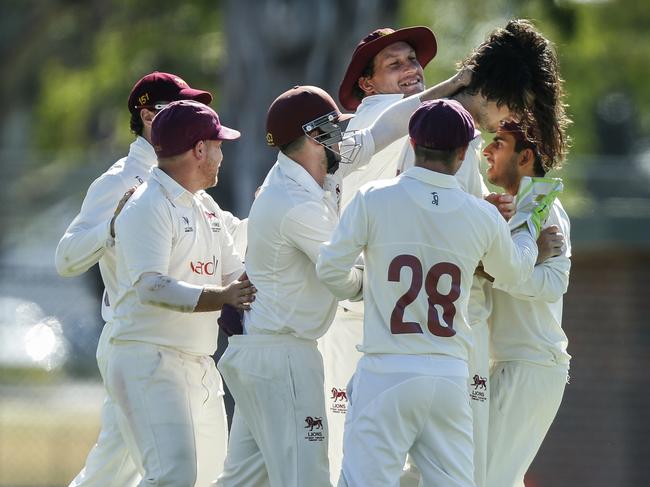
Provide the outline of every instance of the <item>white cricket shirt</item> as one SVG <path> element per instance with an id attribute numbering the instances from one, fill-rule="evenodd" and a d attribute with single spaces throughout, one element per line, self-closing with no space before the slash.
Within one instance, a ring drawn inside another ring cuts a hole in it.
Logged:
<path id="1" fill-rule="evenodd" d="M 489 320 L 491 344 L 491 359 L 497 361 L 524 361 L 543 365 L 568 364 L 571 357 L 567 352 L 568 339 L 562 328 L 563 295 L 567 292 L 571 264 L 570 225 L 569 219 L 559 200 L 556 200 L 545 226 L 557 225 L 565 237 L 565 245 L 561 255 L 551 258 L 536 266 L 531 277 L 523 283 L 513 287 L 495 278 L 492 294 L 493 300 L 492 314 Z"/>
<path id="2" fill-rule="evenodd" d="M 344 178 L 341 199 L 341 208 L 345 208 L 359 188 L 370 181 L 394 178 L 397 174 L 397 168 L 405 163 L 401 162 L 402 157 L 413 157 L 413 152 L 408 141 L 409 136 L 405 135 L 373 156 L 368 164 L 349 173 Z M 380 94 L 364 97 L 355 112 L 355 116 L 349 121 L 346 131 L 358 130 L 370 127 L 379 117 L 383 111 L 403 98 L 403 94 Z M 404 151 L 405 147 L 410 150 Z"/>
<path id="3" fill-rule="evenodd" d="M 316 339 L 323 335 L 330 325 L 335 313 L 337 300 L 316 277 L 315 270 L 320 244 L 328 240 L 338 221 L 338 208 L 342 174 L 328 175 L 323 189 L 304 168 L 279 151 L 277 161 L 268 174 L 262 186 L 260 193 L 253 203 L 249 216 L 248 249 L 246 256 L 246 269 L 248 277 L 257 289 L 256 298 L 249 311 L 245 312 L 245 328 L 247 334 L 291 334 L 301 338 Z M 361 146 L 354 165 L 365 164 L 375 152 L 371 133 L 365 130 L 357 133 L 355 137 Z"/>
<path id="4" fill-rule="evenodd" d="M 149 179 L 151 168 L 157 164 L 156 154 L 145 138 L 138 136 L 130 146 L 128 155 L 118 161 L 91 184 L 84 199 L 80 212 L 71 223 L 58 244 L 55 255 L 55 263 L 59 274 L 65 277 L 76 276 L 85 272 L 98 262 L 105 288 L 102 303 L 102 318 L 108 322 L 112 316 L 111 303 L 115 301 L 117 290 L 117 284 L 115 272 L 115 255 L 113 239 L 110 235 L 110 222 L 119 201 L 127 190 L 134 186 L 138 186 Z M 243 256 L 246 248 L 247 220 L 240 220 L 230 213 L 220 210 L 222 218 L 235 241 L 235 246 L 239 254 Z"/>
<path id="5" fill-rule="evenodd" d="M 68 277 L 81 274 L 98 262 L 105 288 L 102 304 L 102 318 L 108 322 L 112 316 L 110 304 L 116 300 L 117 284 L 115 273 L 115 261 L 114 242 L 110 235 L 110 222 L 119 201 L 127 190 L 148 180 L 150 170 L 158 162 L 152 146 L 142 137 L 138 136 L 130 146 L 128 155 L 117 162 L 91 184 L 84 199 L 80 212 L 71 223 L 57 246 L 55 257 L 56 268 L 60 275 Z"/>
<path id="6" fill-rule="evenodd" d="M 408 141 L 408 134 L 391 144 L 373 156 L 368 164 L 344 175 L 343 181 L 340 207 L 345 208 L 359 188 L 365 184 L 374 180 L 389 179 L 397 176 L 397 168 L 407 164 L 404 159 L 413 160 L 414 156 L 413 151 Z M 403 99 L 403 94 L 381 94 L 364 97 L 357 109 L 354 116 L 348 124 L 347 131 L 360 130 L 370 127 L 388 107 Z M 352 302 L 345 300 L 338 303 L 339 307 L 343 308 L 348 312 L 354 313 L 359 320 L 363 320 L 363 301 Z"/>
<path id="7" fill-rule="evenodd" d="M 218 312 L 183 313 L 140 303 L 134 285 L 144 273 L 158 273 L 195 285 L 225 285 L 238 278 L 244 270 L 241 260 L 234 247 L 232 238 L 226 227 L 217 203 L 205 192 L 190 193 L 156 166 L 152 171 L 150 180 L 138 189 L 116 220 L 116 261 L 118 292 L 114 307 L 114 324 L 112 338 L 139 341 L 172 347 L 187 353 L 211 354 L 216 350 L 218 328 L 217 323 Z"/>
<path id="8" fill-rule="evenodd" d="M 528 232 L 516 235 L 519 246 L 513 243 L 507 224 L 494 206 L 462 191 L 456 178 L 414 166 L 397 178 L 370 183 L 361 189 L 344 212 L 331 241 L 322 246 L 317 267 L 318 276 L 334 294 L 345 299 L 359 292 L 362 278 L 365 308 L 363 345 L 359 349 L 365 353 L 417 354 L 440 354 L 466 361 L 472 338 L 467 319 L 467 308 L 472 277 L 480 259 L 492 275 L 498 275 L 505 282 L 520 282 L 530 277 L 537 254 L 536 244 Z M 364 255 L 365 274 L 351 267 L 361 251 Z"/>

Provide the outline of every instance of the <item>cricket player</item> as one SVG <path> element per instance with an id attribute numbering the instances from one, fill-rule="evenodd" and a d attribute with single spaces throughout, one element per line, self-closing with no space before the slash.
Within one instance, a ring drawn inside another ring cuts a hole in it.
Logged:
<path id="1" fill-rule="evenodd" d="M 102 317 L 106 323 L 102 331 L 97 350 L 97 360 L 101 376 L 105 381 L 106 349 L 112 326 L 112 313 L 117 291 L 114 243 L 114 220 L 136 187 L 148 180 L 151 169 L 157 164 L 156 155 L 151 144 L 151 123 L 156 113 L 170 102 L 182 99 L 190 99 L 209 104 L 213 96 L 208 92 L 192 88 L 176 74 L 153 72 L 140 79 L 131 90 L 127 105 L 131 115 L 130 126 L 136 137 L 126 157 L 122 158 L 91 184 L 84 199 L 80 212 L 70 225 L 57 246 L 55 260 L 57 271 L 64 277 L 77 276 L 98 263 L 105 288 L 102 301 Z M 85 466 L 70 485 L 74 487 L 83 486 L 112 486 L 127 487 L 137 485 L 140 475 L 128 453 L 124 440 L 117 424 L 115 406 L 110 396 L 106 396 L 102 409 L 102 427 L 97 442 L 89 454 Z M 235 239 L 236 245 L 242 256 L 246 245 L 246 220 L 241 221 L 223 210 L 219 215 Z"/>
<path id="2" fill-rule="evenodd" d="M 316 268 L 318 278 L 339 298 L 357 297 L 362 292 L 365 304 L 363 354 L 348 393 L 351 401 L 345 428 L 343 468 L 339 486 L 397 486 L 408 452 L 421 472 L 424 485 L 474 486 L 472 416 L 467 397 L 467 361 L 472 339 L 467 320 L 467 308 L 472 277 L 480 260 L 505 282 L 515 283 L 524 280 L 531 274 L 537 255 L 535 240 L 544 215 L 534 212 L 530 216 L 535 235 L 530 234 L 528 228 L 511 235 L 507 224 L 494 206 L 463 191 L 454 177 L 475 134 L 472 116 L 456 101 L 438 100 L 424 103 L 411 118 L 408 131 L 415 151 L 415 166 L 397 178 L 365 185 L 345 210 L 330 242 L 322 245 Z M 362 251 L 365 270 L 354 265 Z"/>
<path id="3" fill-rule="evenodd" d="M 116 271 L 118 290 L 114 305 L 113 324 L 107 352 L 106 387 L 120 413 L 118 423 L 133 459 L 142 472 L 142 485 L 206 486 L 221 473 L 227 442 L 227 428 L 221 380 L 211 356 L 217 345 L 217 312 L 226 304 L 245 310 L 254 298 L 254 288 L 248 280 L 237 280 L 243 273 L 243 265 L 215 202 L 204 190 L 216 184 L 222 159 L 221 143 L 239 138 L 239 132 L 224 126 L 211 108 L 198 102 L 181 100 L 170 103 L 153 118 L 152 141 L 158 160 L 149 180 L 137 189 L 116 220 Z"/>
<path id="4" fill-rule="evenodd" d="M 459 102 L 471 115 L 477 128 L 485 132 L 495 133 L 502 121 L 514 118 L 538 125 L 538 151 L 546 165 L 563 159 L 567 148 L 565 130 L 568 120 L 565 114 L 562 86 L 557 59 L 552 43 L 537 31 L 532 24 L 524 20 L 512 20 L 506 26 L 491 33 L 461 65 L 472 70 L 471 83 L 450 98 Z M 470 353 L 468 391 L 474 416 L 475 478 L 478 487 L 485 486 L 489 408 L 489 345 L 488 320 L 492 307 L 489 281 L 477 274 L 471 288 L 468 316 L 475 344 Z M 505 218 L 512 217 L 512 195 L 489 195 L 480 172 L 480 165 L 483 140 L 480 132 L 470 143 L 467 153 L 456 176 L 462 189 L 479 198 L 484 197 L 500 206 L 500 211 Z M 540 255 L 549 256 L 548 248 L 554 238 L 545 232 L 540 242 Z M 408 169 L 408 158 L 406 164 L 401 170 Z"/>
<path id="5" fill-rule="evenodd" d="M 535 456 L 559 408 L 567 382 L 570 356 L 567 352 L 568 339 L 561 326 L 563 296 L 567 291 L 571 264 L 570 221 L 559 199 L 555 199 L 546 226 L 555 227 L 557 241 L 560 247 L 557 255 L 536 266 L 530 278 L 515 287 L 496 278 L 492 284 L 492 313 L 489 318 L 490 334 L 490 355 L 493 362 L 490 377 L 491 394 L 487 462 L 487 487 L 523 487 L 524 476 Z M 517 194 L 523 176 L 542 177 L 553 167 L 543 163 L 533 138 L 518 124 L 506 123 L 499 128 L 493 140 L 484 150 L 488 165 L 487 179 L 513 195 Z M 530 127 L 529 134 L 535 133 Z"/>
<path id="6" fill-rule="evenodd" d="M 297 86 L 280 95 L 270 107 L 267 116 L 267 143 L 279 149 L 277 162 L 269 172 L 251 209 L 245 270 L 258 291 L 252 310 L 244 315 L 245 335 L 230 337 L 228 350 L 217 364 L 236 402 L 226 465 L 217 486 L 264 485 L 265 481 L 273 487 L 293 487 L 330 485 L 327 451 L 328 432 L 323 389 L 323 363 L 315 341 L 327 331 L 334 316 L 337 300 L 316 278 L 315 266 L 319 245 L 329 238 L 338 220 L 340 188 L 345 173 L 369 162 L 372 156 L 400 137 L 406 130 L 410 116 L 420 104 L 423 97 L 433 96 L 436 87 L 392 105 L 371 127 L 344 135 L 340 124 L 352 116 L 341 114 L 333 99 L 319 87 Z"/>
<path id="7" fill-rule="evenodd" d="M 383 111 L 403 98 L 424 91 L 424 68 L 436 54 L 436 40 L 432 31 L 425 27 L 411 27 L 398 30 L 387 28 L 377 29 L 362 39 L 353 54 L 339 91 L 339 99 L 343 107 L 349 110 L 356 110 L 347 127 L 348 132 L 370 127 Z M 346 387 L 353 374 L 361 354 L 355 347 L 361 343 L 363 327 L 363 302 L 352 302 L 347 300 L 339 303 L 334 320 L 328 332 L 318 340 L 318 347 L 323 356 L 327 415 L 329 431 L 329 456 L 331 480 L 335 486 L 339 478 L 342 456 L 343 432 L 348 402 Z M 341 188 L 341 208 L 345 208 L 358 188 L 366 182 L 395 177 L 402 158 L 414 156 L 405 131 L 404 136 L 373 156 L 368 164 L 346 173 Z M 458 73 L 453 77 L 437 86 L 433 97 L 438 98 L 452 95 L 469 81 L 469 71 Z"/>

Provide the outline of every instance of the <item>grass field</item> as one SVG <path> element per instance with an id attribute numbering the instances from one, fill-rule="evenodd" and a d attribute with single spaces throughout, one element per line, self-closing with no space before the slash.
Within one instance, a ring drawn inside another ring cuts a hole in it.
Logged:
<path id="1" fill-rule="evenodd" d="M 96 440 L 99 429 L 100 410 L 103 394 L 100 384 L 69 384 L 32 387 L 0 386 L 0 487 L 50 487 L 67 486 L 83 465 L 86 455 Z"/>

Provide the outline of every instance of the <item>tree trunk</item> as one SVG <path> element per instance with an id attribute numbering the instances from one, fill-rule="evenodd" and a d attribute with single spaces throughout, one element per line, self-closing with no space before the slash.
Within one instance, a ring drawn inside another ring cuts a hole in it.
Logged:
<path id="1" fill-rule="evenodd" d="M 266 113 L 271 102 L 280 94 L 295 85 L 316 85 L 325 89 L 337 100 L 338 87 L 353 51 L 360 39 L 376 28 L 394 26 L 397 9 L 397 0 L 327 0 L 315 1 L 293 0 L 227 0 L 225 11 L 226 56 L 222 73 L 222 91 L 219 95 L 218 107 L 223 123 L 241 131 L 243 137 L 237 142 L 224 144 L 224 163 L 220 173 L 220 183 L 215 193 L 218 201 L 239 215 L 247 215 L 257 188 L 276 159 L 276 150 L 266 146 L 265 135 Z"/>

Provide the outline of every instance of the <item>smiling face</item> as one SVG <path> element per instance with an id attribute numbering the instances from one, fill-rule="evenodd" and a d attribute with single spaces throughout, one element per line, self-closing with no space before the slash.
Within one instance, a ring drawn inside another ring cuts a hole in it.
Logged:
<path id="1" fill-rule="evenodd" d="M 486 157 L 488 167 L 486 173 L 488 179 L 491 183 L 503 188 L 510 194 L 516 194 L 518 189 L 521 178 L 519 162 L 521 158 L 521 153 L 515 150 L 516 139 L 510 132 L 503 131 L 499 129 L 494 136 L 493 141 L 484 148 L 483 152 Z"/>
<path id="2" fill-rule="evenodd" d="M 373 76 L 359 78 L 359 86 L 367 96 L 378 94 L 403 94 L 407 96 L 422 92 L 424 88 L 424 78 L 423 69 L 416 57 L 414 49 L 405 42 L 396 42 L 381 50 L 375 57 L 373 63 Z"/>

